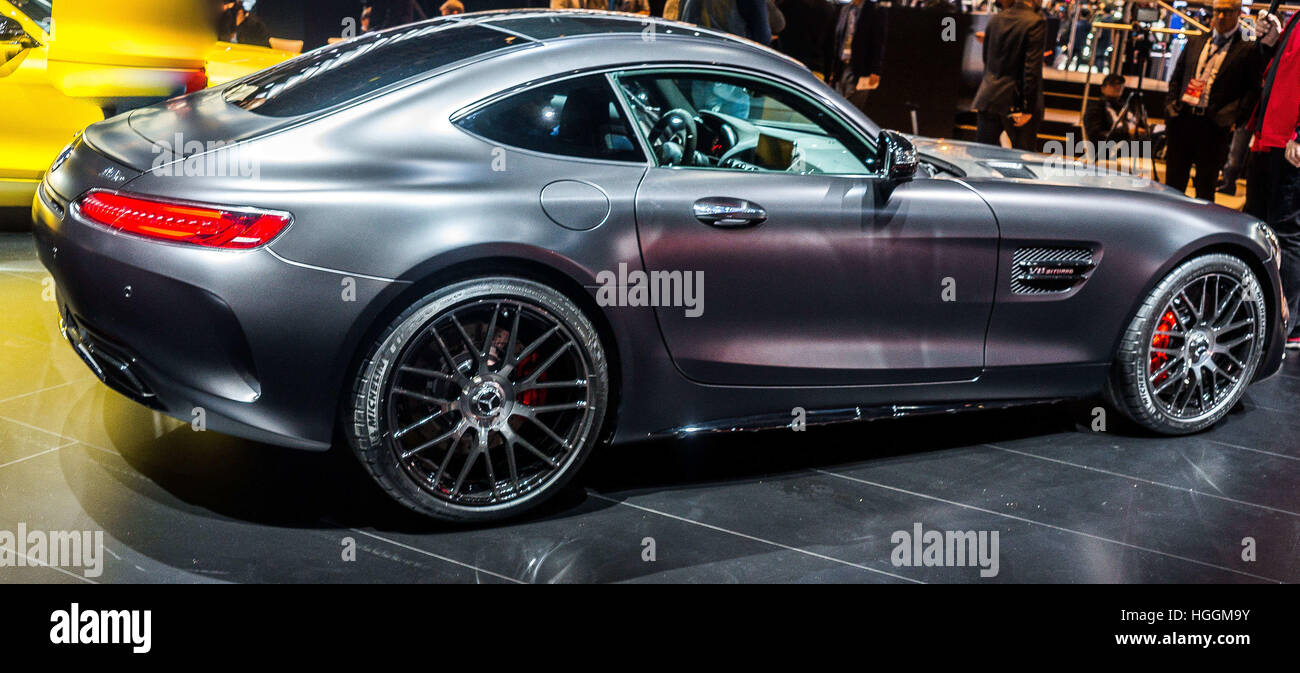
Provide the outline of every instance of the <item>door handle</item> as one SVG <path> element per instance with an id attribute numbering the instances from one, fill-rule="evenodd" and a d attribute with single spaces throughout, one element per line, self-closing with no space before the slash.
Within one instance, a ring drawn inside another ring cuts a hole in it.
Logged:
<path id="1" fill-rule="evenodd" d="M 715 227 L 734 228 L 754 226 L 763 222 L 768 218 L 764 208 L 754 203 L 742 199 L 726 197 L 707 197 L 695 201 L 692 207 L 694 216 L 701 222 Z"/>

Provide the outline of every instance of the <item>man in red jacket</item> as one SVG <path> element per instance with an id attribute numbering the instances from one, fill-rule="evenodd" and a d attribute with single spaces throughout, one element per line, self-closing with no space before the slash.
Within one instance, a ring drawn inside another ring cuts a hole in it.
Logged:
<path id="1" fill-rule="evenodd" d="M 1261 99 L 1251 122 L 1255 135 L 1247 177 L 1246 212 L 1265 221 L 1276 233 L 1282 250 L 1281 271 L 1284 292 L 1290 305 L 1292 323 L 1287 342 L 1287 348 L 1300 348 L 1300 331 L 1297 327 L 1297 310 L 1300 306 L 1300 139 L 1300 31 L 1296 27 L 1300 12 L 1296 12 L 1287 23 L 1284 31 L 1280 31 L 1280 23 L 1274 16 L 1260 16 L 1260 46 L 1271 59 L 1265 75 Z"/>

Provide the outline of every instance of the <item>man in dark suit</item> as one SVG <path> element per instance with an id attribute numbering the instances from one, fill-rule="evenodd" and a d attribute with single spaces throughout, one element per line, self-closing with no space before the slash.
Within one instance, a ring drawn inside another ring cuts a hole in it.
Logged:
<path id="1" fill-rule="evenodd" d="M 1044 110 L 1042 78 L 1046 29 L 1044 18 L 1038 10 L 1038 0 L 1002 0 L 1003 10 L 989 20 L 983 41 L 983 55 L 986 71 L 972 104 L 977 114 L 977 142 L 997 145 L 1002 132 L 1006 131 L 1014 147 L 1025 150 L 1037 150 L 1037 132 Z"/>
<path id="2" fill-rule="evenodd" d="M 853 0 L 839 8 L 830 38 L 825 44 L 827 51 L 824 58 L 828 65 L 827 82 L 845 97 L 877 88 L 883 68 L 883 57 L 886 34 L 886 11 L 871 0 Z"/>
<path id="3" fill-rule="evenodd" d="M 681 0 L 679 20 L 746 38 L 763 45 L 771 43 L 772 35 L 766 0 Z"/>
<path id="4" fill-rule="evenodd" d="M 831 52 L 827 45 L 836 25 L 839 7 L 824 0 L 780 0 L 777 4 L 787 23 L 777 40 L 777 49 L 801 62 L 810 69 L 826 76 L 829 72 Z"/>
<path id="5" fill-rule="evenodd" d="M 1191 169 L 1195 165 L 1196 175 L 1194 185 L 1197 198 L 1213 201 L 1219 173 L 1225 163 L 1233 129 L 1248 120 L 1258 98 L 1263 65 L 1256 43 L 1244 41 L 1238 28 L 1241 11 L 1241 0 L 1213 0 L 1212 34 L 1191 38 L 1181 53 L 1170 81 L 1166 102 L 1167 127 L 1166 184 L 1182 192 L 1186 189 Z"/>
<path id="6" fill-rule="evenodd" d="M 262 21 L 246 9 L 242 1 L 225 3 L 225 10 L 222 16 L 218 31 L 219 39 L 243 44 L 266 47 L 270 46 L 270 32 Z"/>
<path id="7" fill-rule="evenodd" d="M 370 0 L 371 13 L 370 18 L 370 30 L 381 30 L 411 23 L 419 19 L 427 18 L 423 10 L 415 0 Z"/>

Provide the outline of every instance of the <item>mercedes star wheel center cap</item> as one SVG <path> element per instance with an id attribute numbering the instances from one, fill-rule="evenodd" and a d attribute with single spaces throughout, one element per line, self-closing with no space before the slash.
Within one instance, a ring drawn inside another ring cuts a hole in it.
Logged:
<path id="1" fill-rule="evenodd" d="M 489 418 L 494 417 L 501 411 L 502 394 L 498 385 L 491 383 L 483 384 L 473 395 L 472 400 L 473 409 L 478 415 Z"/>
<path id="2" fill-rule="evenodd" d="M 462 408 L 471 422 L 481 427 L 495 427 L 504 421 L 510 412 L 512 396 L 507 387 L 497 380 L 475 377 L 470 383 L 460 402 Z"/>
<path id="3" fill-rule="evenodd" d="M 1189 359 L 1195 364 L 1200 364 L 1210 350 L 1210 340 L 1203 332 L 1193 332 L 1188 339 L 1188 351 Z"/>

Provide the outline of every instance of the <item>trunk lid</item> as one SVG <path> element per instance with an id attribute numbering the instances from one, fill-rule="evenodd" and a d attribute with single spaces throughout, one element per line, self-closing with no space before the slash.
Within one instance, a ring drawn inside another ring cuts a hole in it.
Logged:
<path id="1" fill-rule="evenodd" d="M 292 122 L 292 119 L 276 118 L 253 114 L 227 103 L 219 89 L 209 89 L 172 99 L 125 113 L 88 127 L 84 135 L 86 141 L 103 155 L 138 172 L 145 172 L 169 163 L 226 146 L 261 135 Z"/>
<path id="2" fill-rule="evenodd" d="M 142 172 L 101 152 L 83 136 L 75 141 L 60 153 L 45 176 L 43 190 L 60 207 L 66 207 L 67 203 L 91 188 L 118 189 L 131 180 L 139 176 Z"/>

